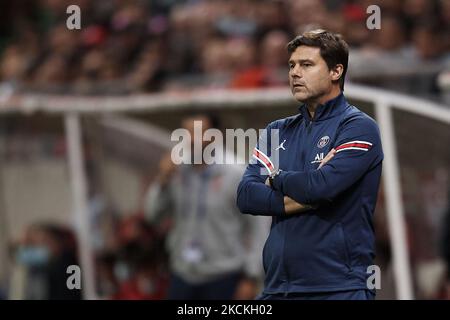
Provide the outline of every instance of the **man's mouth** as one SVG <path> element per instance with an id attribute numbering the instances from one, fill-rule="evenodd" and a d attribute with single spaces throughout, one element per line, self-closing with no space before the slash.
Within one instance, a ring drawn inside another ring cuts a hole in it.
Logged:
<path id="1" fill-rule="evenodd" d="M 293 84 L 293 89 L 300 89 L 306 87 L 302 84 L 300 84 L 296 83 L 298 84 Z"/>

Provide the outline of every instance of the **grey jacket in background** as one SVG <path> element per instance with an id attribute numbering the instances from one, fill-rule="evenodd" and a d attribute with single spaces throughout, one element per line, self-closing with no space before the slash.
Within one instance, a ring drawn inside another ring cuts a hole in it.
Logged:
<path id="1" fill-rule="evenodd" d="M 145 211 L 147 219 L 152 223 L 157 223 L 165 216 L 172 215 L 175 224 L 169 234 L 167 245 L 170 255 L 170 262 L 171 270 L 184 279 L 192 283 L 198 283 L 210 280 L 225 273 L 237 271 L 243 271 L 247 276 L 256 277 L 262 277 L 262 249 L 268 234 L 270 222 L 266 217 L 257 217 L 241 214 L 236 205 L 236 189 L 242 175 L 244 168 L 236 165 L 210 165 L 200 170 L 188 165 L 181 165 L 168 185 L 162 189 L 159 183 L 155 182 L 147 191 Z M 186 252 L 192 247 L 199 248 L 202 253 L 201 258 L 194 254 L 189 254 L 190 258 L 186 259 Z"/>

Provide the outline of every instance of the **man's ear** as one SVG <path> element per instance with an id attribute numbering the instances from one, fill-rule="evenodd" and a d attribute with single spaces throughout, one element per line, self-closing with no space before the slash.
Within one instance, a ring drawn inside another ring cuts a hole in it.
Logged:
<path id="1" fill-rule="evenodd" d="M 344 69 L 343 65 L 341 64 L 337 64 L 337 65 L 333 67 L 330 71 L 331 79 L 333 81 L 338 81 L 341 77 L 343 73 Z"/>

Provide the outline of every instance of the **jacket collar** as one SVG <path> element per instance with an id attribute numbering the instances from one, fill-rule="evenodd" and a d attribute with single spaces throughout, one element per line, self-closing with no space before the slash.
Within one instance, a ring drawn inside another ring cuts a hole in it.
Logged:
<path id="1" fill-rule="evenodd" d="M 311 121 L 311 120 L 315 121 L 319 121 L 331 118 L 341 113 L 346 108 L 347 102 L 345 98 L 343 93 L 341 92 L 338 96 L 322 104 L 317 107 L 315 112 L 314 119 L 311 119 L 306 104 L 301 105 L 299 108 L 300 113 L 306 120 Z"/>

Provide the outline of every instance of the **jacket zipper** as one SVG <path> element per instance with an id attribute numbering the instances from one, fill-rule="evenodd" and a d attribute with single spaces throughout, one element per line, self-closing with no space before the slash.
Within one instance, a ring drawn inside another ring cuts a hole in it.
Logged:
<path id="1" fill-rule="evenodd" d="M 309 136 L 312 130 L 313 120 L 309 120 L 309 121 L 306 125 L 307 138 L 309 138 Z M 306 148 L 303 147 L 301 155 L 302 169 L 304 172 L 305 168 L 305 158 Z"/>
<path id="2" fill-rule="evenodd" d="M 289 290 L 288 292 L 290 282 L 289 271 L 286 265 L 283 260 L 284 273 L 285 271 L 286 279 L 286 285 L 285 294 L 286 298 L 289 293 Z M 314 120 L 309 120 L 309 121 L 306 126 L 307 135 L 307 139 L 306 140 L 308 139 L 312 129 L 313 121 Z M 307 148 L 303 147 L 301 155 L 301 160 L 303 164 L 303 169 L 301 170 L 305 170 L 305 153 Z M 283 245 L 283 256 L 285 252 L 286 240 L 286 236 L 287 232 L 284 232 Z M 285 229 L 287 228 L 285 225 Z"/>

